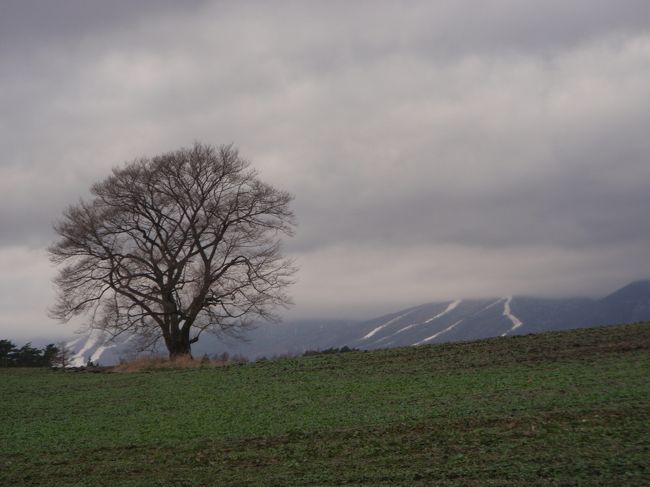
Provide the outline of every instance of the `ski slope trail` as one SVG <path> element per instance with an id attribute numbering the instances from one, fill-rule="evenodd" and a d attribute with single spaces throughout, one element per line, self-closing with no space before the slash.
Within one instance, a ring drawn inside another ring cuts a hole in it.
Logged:
<path id="1" fill-rule="evenodd" d="M 398 334 L 413 328 L 420 325 L 427 324 L 449 313 L 455 309 L 461 304 L 462 300 L 457 300 L 449 303 L 446 309 L 432 317 L 428 319 L 423 322 L 414 323 L 407 326 L 395 332 L 390 336 L 394 336 Z"/>
<path id="2" fill-rule="evenodd" d="M 97 363 L 101 357 L 104 352 L 108 349 L 113 348 L 117 345 L 114 344 L 110 344 L 112 345 L 102 345 L 97 348 L 90 358 L 91 362 Z"/>
<path id="3" fill-rule="evenodd" d="M 461 304 L 462 300 L 459 299 L 450 303 L 445 310 L 430 318 L 423 322 L 424 324 L 429 323 L 449 313 L 455 309 Z"/>
<path id="4" fill-rule="evenodd" d="M 507 317 L 512 323 L 512 327 L 507 331 L 500 335 L 503 337 L 510 333 L 519 328 L 523 325 L 523 322 L 519 320 L 516 316 L 512 314 L 511 306 L 512 296 L 505 297 L 503 316 Z"/>
<path id="5" fill-rule="evenodd" d="M 462 319 L 461 319 L 448 327 L 422 340 L 418 342 L 414 343 L 415 346 L 424 344 L 451 330 L 454 328 L 464 320 Z"/>
<path id="6" fill-rule="evenodd" d="M 396 317 L 377 327 L 372 330 L 361 339 L 365 340 L 370 338 L 383 329 L 388 326 L 394 323 L 407 316 L 415 310 L 410 310 Z"/>
<path id="7" fill-rule="evenodd" d="M 87 361 L 85 357 L 86 353 L 90 351 L 93 347 L 99 343 L 101 337 L 96 333 L 91 332 L 88 337 L 86 342 L 82 348 L 71 358 L 70 362 L 72 366 L 77 367 L 81 367 L 86 365 Z"/>

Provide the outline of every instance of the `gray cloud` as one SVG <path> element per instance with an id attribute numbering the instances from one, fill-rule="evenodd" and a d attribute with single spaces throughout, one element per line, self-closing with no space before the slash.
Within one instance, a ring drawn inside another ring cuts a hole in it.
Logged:
<path id="1" fill-rule="evenodd" d="M 196 139 L 212 143 L 235 143 L 268 180 L 295 193 L 300 229 L 286 249 L 302 263 L 293 316 L 367 316 L 392 307 L 449 297 L 524 292 L 545 294 L 601 292 L 650 273 L 650 227 L 644 223 L 650 202 L 650 145 L 646 133 L 650 118 L 650 5 L 647 1 L 559 1 L 529 2 L 494 0 L 482 2 L 191 2 L 3 2 L 0 8 L 0 147 L 0 274 L 10 275 L 0 288 L 12 311 L 0 319 L 0 332 L 10 330 L 19 313 L 24 327 L 41 330 L 52 271 L 43 252 L 52 237 L 51 222 L 115 164 L 189 144 Z"/>
<path id="2" fill-rule="evenodd" d="M 109 2 L 98 0 L 55 0 L 51 1 L 33 0 L 4 0 L 0 6 L 0 41 L 4 47 L 13 50 L 23 50 L 32 46 L 37 49 L 47 43 L 57 43 L 61 42 L 75 44 L 94 38 L 99 34 L 112 35 L 139 23 L 145 22 L 149 19 L 168 14 L 181 15 L 185 13 L 196 13 L 198 7 L 205 4 L 205 0 L 188 0 L 181 4 L 172 0 L 139 0 L 135 2 L 127 0 L 113 0 Z"/>

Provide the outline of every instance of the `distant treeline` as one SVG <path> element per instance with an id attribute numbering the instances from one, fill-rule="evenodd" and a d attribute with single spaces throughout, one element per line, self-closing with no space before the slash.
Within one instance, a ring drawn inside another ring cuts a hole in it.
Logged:
<path id="1" fill-rule="evenodd" d="M 346 345 L 342 347 L 332 347 L 324 350 L 314 349 L 310 349 L 300 353 L 294 353 L 290 352 L 286 353 L 274 355 L 269 358 L 265 356 L 257 357 L 256 362 L 265 361 L 271 361 L 301 357 L 315 356 L 319 355 L 338 354 L 352 352 L 359 352 L 362 350 L 355 348 L 351 348 Z"/>
<path id="2" fill-rule="evenodd" d="M 39 349 L 31 346 L 31 342 L 19 347 L 9 340 L 2 339 L 0 342 L 0 367 L 43 367 L 61 365 L 61 360 L 66 358 L 62 356 L 61 349 L 53 344 L 48 344 L 45 348 Z"/>
<path id="3" fill-rule="evenodd" d="M 327 349 L 321 350 L 306 350 L 303 354 L 303 356 L 309 356 L 327 354 L 336 354 L 352 352 L 359 352 L 360 350 L 356 348 L 351 348 L 346 345 L 340 348 L 336 347 L 332 347 Z"/>

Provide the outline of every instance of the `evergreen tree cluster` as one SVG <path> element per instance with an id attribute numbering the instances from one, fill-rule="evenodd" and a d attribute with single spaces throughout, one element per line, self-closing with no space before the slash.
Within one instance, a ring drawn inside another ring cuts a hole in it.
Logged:
<path id="1" fill-rule="evenodd" d="M 55 344 L 49 344 L 42 349 L 31 347 L 31 341 L 19 348 L 9 340 L 3 339 L 0 342 L 0 367 L 43 367 L 57 365 L 59 362 L 61 351 Z"/>

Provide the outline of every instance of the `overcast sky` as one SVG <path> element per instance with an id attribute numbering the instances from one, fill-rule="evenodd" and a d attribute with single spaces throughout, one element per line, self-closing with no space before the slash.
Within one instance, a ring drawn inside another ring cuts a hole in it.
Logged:
<path id="1" fill-rule="evenodd" d="M 319 317 L 368 318 L 407 306 L 438 300 L 518 294 L 598 296 L 650 273 L 650 3 L 646 0 L 502 0 L 251 2 L 202 1 L 0 0 L 0 339 L 72 332 L 45 316 L 53 300 L 52 269 L 44 249 L 53 241 L 52 222 L 116 164 L 190 145 L 196 140 L 211 144 L 234 143 L 268 182 L 294 193 L 299 228 L 285 250 L 302 267 L 292 291 L 296 305 L 286 318 Z"/>

